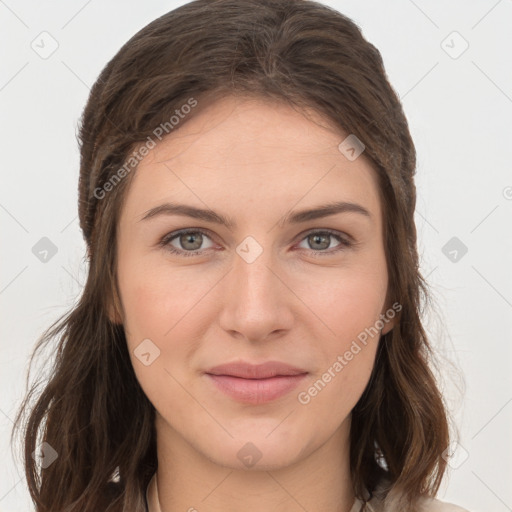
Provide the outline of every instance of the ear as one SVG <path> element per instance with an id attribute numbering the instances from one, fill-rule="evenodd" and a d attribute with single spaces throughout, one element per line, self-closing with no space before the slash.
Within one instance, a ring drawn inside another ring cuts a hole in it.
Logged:
<path id="1" fill-rule="evenodd" d="M 384 335 L 391 331 L 398 323 L 399 313 L 403 307 L 399 302 L 395 301 L 392 305 L 384 308 L 381 312 L 380 318 L 384 324 L 384 325 L 381 331 L 381 335 Z"/>
<path id="2" fill-rule="evenodd" d="M 384 335 L 391 331 L 394 327 L 396 323 L 396 317 L 392 319 L 387 318 L 387 323 L 384 319 L 385 324 L 382 330 L 381 331 L 381 335 Z M 385 313 L 382 314 L 385 315 Z"/>
<path id="3" fill-rule="evenodd" d="M 111 322 L 115 324 L 123 324 L 122 307 L 120 300 L 118 296 L 116 287 L 112 291 L 112 295 L 107 299 L 107 303 L 106 308 L 108 317 Z"/>
<path id="4" fill-rule="evenodd" d="M 123 323 L 121 318 L 119 314 L 116 309 L 111 305 L 113 304 L 109 304 L 107 307 L 107 314 L 110 321 L 115 324 L 121 324 Z"/>

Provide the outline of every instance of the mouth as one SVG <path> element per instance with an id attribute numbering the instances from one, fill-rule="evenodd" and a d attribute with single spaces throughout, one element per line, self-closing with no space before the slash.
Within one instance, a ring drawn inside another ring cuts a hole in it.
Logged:
<path id="1" fill-rule="evenodd" d="M 217 366 L 206 371 L 205 375 L 218 389 L 231 398 L 240 402 L 254 404 L 261 404 L 274 401 L 292 391 L 308 374 L 306 370 L 275 361 L 272 361 L 255 365 L 243 362 L 233 363 Z"/>

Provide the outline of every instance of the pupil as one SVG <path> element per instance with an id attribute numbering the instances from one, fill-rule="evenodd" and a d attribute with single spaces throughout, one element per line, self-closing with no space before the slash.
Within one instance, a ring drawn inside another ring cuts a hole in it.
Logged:
<path id="1" fill-rule="evenodd" d="M 199 239 L 199 235 L 200 236 L 202 235 L 196 234 L 198 235 L 192 233 L 184 235 L 186 240 L 185 243 L 191 243 L 193 244 L 196 237 Z M 189 249 L 196 249 L 200 247 L 200 239 L 198 244 L 197 242 L 195 247 L 189 247 Z"/>
<path id="2" fill-rule="evenodd" d="M 321 241 L 322 239 L 326 240 L 327 238 L 327 236 L 325 235 L 313 235 L 314 243 L 320 243 L 321 245 Z M 327 246 L 329 245 L 327 241 Z M 325 248 L 327 247 L 322 247 Z"/>

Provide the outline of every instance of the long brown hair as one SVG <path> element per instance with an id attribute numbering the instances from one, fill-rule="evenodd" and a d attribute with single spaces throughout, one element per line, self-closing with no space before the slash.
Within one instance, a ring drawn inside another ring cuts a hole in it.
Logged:
<path id="1" fill-rule="evenodd" d="M 159 138 L 155 129 L 164 125 L 166 134 L 172 131 L 171 115 L 194 99 L 199 109 L 209 94 L 238 94 L 278 100 L 301 110 L 313 109 L 347 133 L 353 134 L 365 144 L 365 153 L 377 172 L 382 207 L 385 250 L 389 275 L 388 302 L 398 301 L 402 306 L 396 326 L 380 339 L 373 373 L 361 399 L 352 411 L 350 462 L 354 491 L 363 500 L 380 485 L 389 502 L 398 504 L 400 510 L 414 510 L 420 494 L 436 495 L 447 465 L 441 454 L 449 444 L 449 426 L 446 408 L 432 372 L 432 352 L 421 319 L 423 305 L 429 301 L 428 285 L 419 272 L 414 216 L 416 197 L 414 179 L 417 156 L 399 98 L 388 81 L 379 51 L 363 37 L 359 27 L 347 17 L 322 4 L 304 0 L 196 0 L 159 17 L 132 37 L 106 65 L 91 90 L 81 121 L 79 135 L 81 158 L 79 186 L 79 219 L 88 250 L 89 271 L 84 289 L 76 305 L 47 329 L 37 343 L 31 358 L 52 340 L 57 340 L 50 377 L 32 385 L 20 407 L 13 431 L 22 430 L 24 462 L 29 490 L 38 512 L 146 511 L 145 489 L 157 466 L 153 407 L 139 385 L 131 365 L 123 325 L 111 321 L 108 307 L 119 311 L 120 303 L 116 280 L 116 227 L 125 193 L 135 173 L 137 148 Z M 32 455 L 44 441 L 56 452 L 57 460 L 42 468 Z M 179 119 L 179 127 L 194 115 L 194 110 Z"/>

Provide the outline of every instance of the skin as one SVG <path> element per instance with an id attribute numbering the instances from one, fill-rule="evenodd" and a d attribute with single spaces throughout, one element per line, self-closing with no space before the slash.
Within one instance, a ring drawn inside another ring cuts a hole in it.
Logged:
<path id="1" fill-rule="evenodd" d="M 337 148 L 347 135 L 313 112 L 306 116 L 284 104 L 256 98 L 225 97 L 199 106 L 189 120 L 158 143 L 141 162 L 127 192 L 118 225 L 118 278 L 122 312 L 110 310 L 111 318 L 124 324 L 133 367 L 143 390 L 156 409 L 158 464 L 157 479 L 161 509 L 166 512 L 184 511 L 233 512 L 240 510 L 294 512 L 309 510 L 349 511 L 354 501 L 349 468 L 349 439 L 351 411 L 366 387 L 374 364 L 378 334 L 307 404 L 300 404 L 296 396 L 318 380 L 366 327 L 372 326 L 390 306 L 385 303 L 388 281 L 382 229 L 382 214 L 375 172 L 364 153 L 351 162 Z M 257 363 L 276 359 L 305 369 L 310 373 L 298 388 L 272 402 L 257 405 L 238 402 L 218 390 L 202 372 L 216 365 L 241 360 Z M 169 201 L 215 210 L 237 222 L 233 229 L 211 222 L 178 215 L 159 215 L 140 221 L 149 209 Z M 370 211 L 371 218 L 351 211 L 293 225 L 278 225 L 287 213 L 341 200 L 357 203 Z M 182 228 L 201 228 L 210 233 L 195 243 L 178 236 L 168 244 L 189 253 L 198 247 L 202 254 L 190 257 L 173 254 L 157 243 L 166 235 Z M 148 367 L 133 354 L 143 339 L 150 339 L 161 353 Z M 235 251 L 247 236 L 253 237 L 264 251 L 250 264 Z M 318 241 L 308 236 L 312 230 L 332 229 L 356 242 L 352 247 L 342 247 L 334 236 Z M 236 455 L 250 441 L 262 455 L 256 465 L 248 468 Z M 380 334 L 386 334 L 395 324 L 389 320 Z"/>

